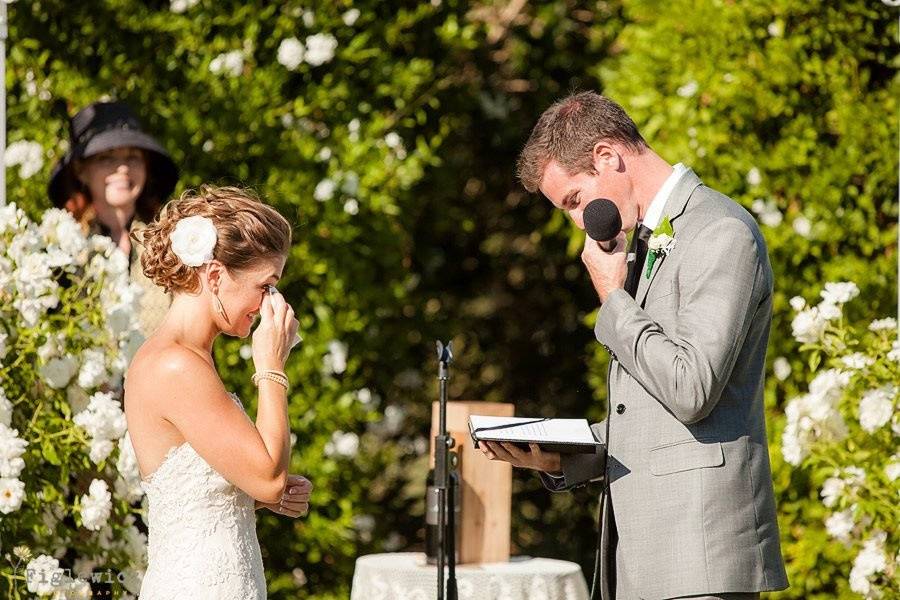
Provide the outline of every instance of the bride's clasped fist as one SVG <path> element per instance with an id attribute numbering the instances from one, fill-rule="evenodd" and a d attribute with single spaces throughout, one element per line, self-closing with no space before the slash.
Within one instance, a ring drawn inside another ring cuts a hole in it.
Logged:
<path id="1" fill-rule="evenodd" d="M 287 477 L 287 482 L 280 503 L 270 504 L 257 501 L 256 508 L 266 508 L 279 515 L 294 518 L 306 516 L 309 510 L 309 503 L 313 485 L 308 479 L 300 475 L 292 474 Z"/>

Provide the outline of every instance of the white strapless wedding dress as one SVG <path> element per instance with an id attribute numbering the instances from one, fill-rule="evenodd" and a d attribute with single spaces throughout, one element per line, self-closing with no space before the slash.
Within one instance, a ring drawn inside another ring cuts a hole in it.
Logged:
<path id="1" fill-rule="evenodd" d="M 139 595 L 139 600 L 261 600 L 266 598 L 266 585 L 256 529 L 255 502 L 253 498 L 227 481 L 186 442 L 169 450 L 158 469 L 140 484 L 148 498 L 148 565 Z M 235 394 L 230 395 L 243 410 L 240 399 Z"/>

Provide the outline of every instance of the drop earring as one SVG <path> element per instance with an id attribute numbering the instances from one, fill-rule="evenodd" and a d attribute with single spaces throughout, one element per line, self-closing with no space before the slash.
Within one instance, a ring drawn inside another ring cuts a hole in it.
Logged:
<path id="1" fill-rule="evenodd" d="M 228 319 L 223 305 L 217 294 L 214 293 L 214 307 L 217 313 L 228 322 Z"/>

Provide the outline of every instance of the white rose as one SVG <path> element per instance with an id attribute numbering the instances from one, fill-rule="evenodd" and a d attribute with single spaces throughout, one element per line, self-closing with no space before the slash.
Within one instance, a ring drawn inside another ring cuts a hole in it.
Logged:
<path id="1" fill-rule="evenodd" d="M 865 368 L 872 365 L 875 361 L 873 358 L 869 357 L 862 353 L 857 352 L 845 356 L 841 358 L 842 363 L 849 368 L 857 370 Z"/>
<path id="2" fill-rule="evenodd" d="M 336 455 L 346 457 L 353 457 L 357 453 L 359 444 L 359 437 L 354 433 L 348 433 L 337 431 L 332 434 L 332 440 L 326 444 L 324 451 L 327 456 L 332 456 Z"/>
<path id="3" fill-rule="evenodd" d="M 675 239 L 667 234 L 659 234 L 657 235 L 652 235 L 648 241 L 648 249 L 663 253 L 667 253 L 674 247 Z"/>
<path id="4" fill-rule="evenodd" d="M 831 304 L 841 304 L 845 303 L 859 295 L 859 290 L 857 286 L 854 282 L 829 282 L 825 284 L 825 289 L 819 292 L 824 301 Z"/>
<path id="5" fill-rule="evenodd" d="M 25 487 L 23 482 L 14 478 L 0 478 L 0 513 L 8 514 L 19 509 L 23 501 L 25 493 Z"/>
<path id="6" fill-rule="evenodd" d="M 346 11 L 342 16 L 342 19 L 345 25 L 349 27 L 354 25 L 360 15 L 360 9 L 352 8 Z"/>
<path id="7" fill-rule="evenodd" d="M 336 183 L 332 180 L 327 178 L 320 181 L 316 186 L 314 193 L 314 198 L 319 201 L 323 202 L 332 198 L 336 189 Z"/>
<path id="8" fill-rule="evenodd" d="M 326 33 L 319 33 L 306 38 L 306 48 L 305 61 L 312 66 L 318 66 L 330 61 L 333 59 L 338 43 L 336 39 L 333 35 Z"/>
<path id="9" fill-rule="evenodd" d="M 213 253 L 217 240 L 217 231 L 211 219 L 203 216 L 195 215 L 179 220 L 170 236 L 173 251 L 185 265 L 194 267 L 199 266 L 213 259 Z"/>
<path id="10" fill-rule="evenodd" d="M 98 349 L 87 349 L 82 354 L 82 366 L 79 372 L 78 379 L 78 384 L 85 389 L 89 389 L 97 387 L 108 379 L 108 375 L 106 367 L 106 360 L 105 351 Z"/>
<path id="11" fill-rule="evenodd" d="M 277 61 L 289 70 L 295 70 L 303 61 L 305 53 L 305 48 L 302 42 L 296 38 L 293 37 L 282 40 L 277 51 Z"/>
<path id="12" fill-rule="evenodd" d="M 679 87 L 676 91 L 677 94 L 682 97 L 690 97 L 694 95 L 698 91 L 699 87 L 698 83 L 694 80 L 692 80 Z"/>
<path id="13" fill-rule="evenodd" d="M 887 356 L 888 360 L 896 362 L 900 362 L 900 340 L 895 340 L 892 344 L 892 349 L 888 352 Z"/>
<path id="14" fill-rule="evenodd" d="M 783 381 L 789 377 L 792 371 L 792 368 L 789 361 L 785 357 L 781 356 L 775 359 L 773 366 L 774 374 L 778 380 Z"/>
<path id="15" fill-rule="evenodd" d="M 852 531 L 855 524 L 853 520 L 852 509 L 848 509 L 840 512 L 834 513 L 826 519 L 825 525 L 828 533 L 834 538 L 844 542 L 848 542 Z"/>
<path id="16" fill-rule="evenodd" d="M 19 231 L 27 221 L 26 213 L 14 203 L 4 205 L 0 205 L 0 234 L 9 231 Z M 6 159 L 8 163 L 9 158 L 7 154 Z"/>
<path id="17" fill-rule="evenodd" d="M 819 316 L 826 321 L 840 318 L 842 314 L 840 305 L 827 301 L 823 301 L 818 306 Z"/>
<path id="18" fill-rule="evenodd" d="M 748 184 L 755 186 L 761 184 L 761 173 L 757 167 L 752 167 L 748 172 L 746 178 Z"/>
<path id="19" fill-rule="evenodd" d="M 7 166 L 20 166 L 19 174 L 22 179 L 28 179 L 43 168 L 43 147 L 38 143 L 33 141 L 21 140 L 12 143 L 6 148 L 5 161 Z"/>
<path id="20" fill-rule="evenodd" d="M 82 495 L 81 500 L 81 514 L 83 526 L 94 531 L 99 531 L 106 523 L 110 515 L 112 507 L 111 502 L 111 496 L 106 481 L 99 479 L 94 479 L 90 485 L 88 494 Z"/>
<path id="21" fill-rule="evenodd" d="M 820 316 L 818 307 L 813 307 L 801 311 L 795 316 L 791 323 L 793 336 L 798 341 L 802 343 L 809 343 L 817 341 L 821 336 L 824 331 L 827 324 L 826 320 Z"/>
<path id="22" fill-rule="evenodd" d="M 886 330 L 897 330 L 897 320 L 891 317 L 888 317 L 883 319 L 877 319 L 872 321 L 869 326 L 869 329 L 874 332 Z"/>
<path id="23" fill-rule="evenodd" d="M 0 424 L 0 477 L 9 478 L 14 478 L 20 475 L 25 466 L 24 460 L 20 457 L 24 454 L 28 442 L 18 436 L 18 430 L 10 428 L 6 425 Z"/>
<path id="24" fill-rule="evenodd" d="M 183 13 L 195 6 L 199 3 L 199 0 L 171 0 L 170 6 L 170 10 L 175 13 Z"/>
<path id="25" fill-rule="evenodd" d="M 326 373 L 342 374 L 346 369 L 347 365 L 347 345 L 337 340 L 333 340 L 328 343 L 329 352 L 323 359 L 323 366 Z"/>
<path id="26" fill-rule="evenodd" d="M 892 456 L 891 460 L 885 467 L 885 471 L 886 475 L 890 481 L 895 481 L 900 475 L 900 454 L 896 454 Z"/>
<path id="27" fill-rule="evenodd" d="M 357 398 L 362 404 L 367 405 L 372 402 L 373 398 L 373 394 L 369 388 L 360 388 L 356 393 Z"/>
<path id="28" fill-rule="evenodd" d="M 823 504 L 828 507 L 834 506 L 843 492 L 846 485 L 845 481 L 841 478 L 837 477 L 829 477 L 824 483 L 820 494 L 823 499 Z"/>
<path id="29" fill-rule="evenodd" d="M 887 563 L 883 546 L 887 535 L 883 532 L 877 532 L 868 540 L 864 543 L 862 549 L 855 559 L 850 575 L 850 585 L 852 590 L 860 594 L 869 595 L 871 584 L 869 577 L 885 570 Z"/>
<path id="30" fill-rule="evenodd" d="M 64 266 L 74 263 L 82 264 L 86 258 L 86 253 L 88 245 L 81 228 L 68 211 L 61 209 L 50 209 L 44 212 L 39 229 L 40 233 L 48 247 L 48 253 L 54 253 L 54 258 L 50 261 L 53 266 Z"/>
<path id="31" fill-rule="evenodd" d="M 358 201 L 353 198 L 349 198 L 345 203 L 343 208 L 346 213 L 351 215 L 355 215 L 359 213 L 359 208 Z"/>
<path id="32" fill-rule="evenodd" d="M 90 441 L 89 457 L 94 464 L 98 464 L 108 458 L 114 448 L 113 441 L 95 438 Z"/>
<path id="33" fill-rule="evenodd" d="M 214 74 L 226 74 L 233 77 L 241 75 L 243 68 L 243 63 L 244 59 L 242 50 L 236 50 L 220 54 L 213 59 L 209 65 L 209 70 Z"/>
<path id="34" fill-rule="evenodd" d="M 113 449 L 112 440 L 116 440 L 122 437 L 127 429 L 127 422 L 119 404 L 110 393 L 98 392 L 93 395 L 87 408 L 76 415 L 73 420 L 75 424 L 84 429 L 92 439 L 90 445 L 90 457 L 93 462 L 98 463 L 105 459 Z"/>
<path id="35" fill-rule="evenodd" d="M 809 237 L 811 233 L 812 225 L 810 221 L 806 217 L 801 215 L 794 219 L 792 226 L 795 232 L 799 235 L 805 238 Z"/>
<path id="36" fill-rule="evenodd" d="M 26 578 L 28 591 L 43 596 L 52 594 L 64 575 L 64 571 L 59 568 L 59 561 L 51 556 L 42 554 L 28 563 L 26 567 Z"/>
<path id="37" fill-rule="evenodd" d="M 865 393 L 859 405 L 859 419 L 861 427 L 866 431 L 871 433 L 883 426 L 889 421 L 894 411 L 893 402 L 893 397 L 896 391 L 892 388 L 887 386 L 882 388 L 871 390 Z"/>
<path id="38" fill-rule="evenodd" d="M 795 296 L 790 299 L 789 303 L 795 311 L 799 311 L 803 310 L 806 306 L 806 302 L 804 298 L 800 296 Z"/>

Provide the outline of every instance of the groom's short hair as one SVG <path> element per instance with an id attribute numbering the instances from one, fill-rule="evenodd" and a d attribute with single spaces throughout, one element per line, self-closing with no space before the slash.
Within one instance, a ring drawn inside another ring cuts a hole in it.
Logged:
<path id="1" fill-rule="evenodd" d="M 617 142 L 640 154 L 648 146 L 633 121 L 617 103 L 597 93 L 588 91 L 576 93 L 556 102 L 542 114 L 520 154 L 517 165 L 517 174 L 524 187 L 530 192 L 537 191 L 546 165 L 553 159 L 571 174 L 593 171 L 592 155 L 595 144 L 602 140 Z"/>

